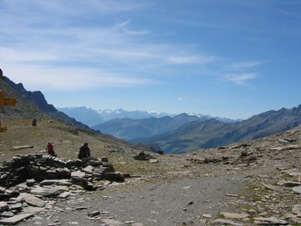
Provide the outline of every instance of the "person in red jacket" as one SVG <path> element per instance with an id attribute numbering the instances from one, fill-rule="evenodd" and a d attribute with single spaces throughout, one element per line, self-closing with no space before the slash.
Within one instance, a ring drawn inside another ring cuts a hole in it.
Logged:
<path id="1" fill-rule="evenodd" d="M 49 155 L 57 157 L 55 156 L 57 156 L 54 150 L 54 147 L 52 143 L 48 142 L 46 149 L 46 151 L 47 151 Z"/>

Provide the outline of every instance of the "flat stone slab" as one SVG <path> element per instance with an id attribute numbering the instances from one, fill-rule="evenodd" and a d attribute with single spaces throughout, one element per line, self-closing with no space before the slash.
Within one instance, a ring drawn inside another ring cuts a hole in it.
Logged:
<path id="1" fill-rule="evenodd" d="M 102 219 L 101 222 L 108 225 L 115 226 L 119 226 L 123 225 L 123 223 L 119 221 L 112 219 Z"/>
<path id="2" fill-rule="evenodd" d="M 59 198 L 66 198 L 71 195 L 71 193 L 66 191 L 66 192 L 61 193 L 58 197 Z"/>
<path id="3" fill-rule="evenodd" d="M 16 150 L 27 149 L 35 147 L 31 145 L 23 145 L 21 146 L 12 146 L 14 147 L 11 149 Z"/>
<path id="4" fill-rule="evenodd" d="M 7 225 L 12 225 L 16 224 L 25 219 L 29 218 L 33 216 L 34 215 L 30 213 L 27 213 L 23 214 L 15 215 L 15 216 L 4 219 L 2 219 L 0 220 L 0 224 Z"/>
<path id="5" fill-rule="evenodd" d="M 39 195 L 42 195 L 47 197 L 52 196 L 57 196 L 59 193 L 57 189 L 52 187 L 37 187 L 33 189 L 32 188 L 31 193 Z"/>
<path id="6" fill-rule="evenodd" d="M 44 207 L 46 203 L 41 199 L 37 197 L 34 196 L 34 195 L 27 193 L 21 193 L 18 198 L 22 199 L 27 203 L 32 206 L 39 207 Z"/>
<path id="7" fill-rule="evenodd" d="M 288 221 L 279 219 L 275 217 L 263 218 L 265 217 L 260 217 L 258 218 L 254 218 L 255 223 L 258 224 L 273 225 L 287 225 L 288 223 Z"/>
<path id="8" fill-rule="evenodd" d="M 79 170 L 77 171 L 71 172 L 71 178 L 84 178 L 85 174 L 86 176 L 85 172 L 83 172 Z"/>
<path id="9" fill-rule="evenodd" d="M 249 217 L 250 216 L 249 214 L 241 213 L 235 213 L 225 212 L 221 212 L 221 215 L 228 219 L 228 218 L 233 219 L 244 219 Z"/>
<path id="10" fill-rule="evenodd" d="M 90 165 L 89 165 L 81 170 L 83 171 L 83 172 L 92 174 L 94 170 L 94 167 Z"/>
<path id="11" fill-rule="evenodd" d="M 245 225 L 241 223 L 237 223 L 231 220 L 223 219 L 217 219 L 212 222 L 215 223 L 219 225 L 226 225 L 239 226 L 243 226 Z"/>
<path id="12" fill-rule="evenodd" d="M 42 186 L 47 185 L 60 185 L 71 186 L 72 184 L 72 182 L 68 179 L 46 179 L 48 180 L 44 180 L 40 182 L 41 187 Z"/>
<path id="13" fill-rule="evenodd" d="M 9 207 L 7 203 L 3 201 L 1 201 L 0 204 L 0 211 L 3 211 L 8 210 Z"/>

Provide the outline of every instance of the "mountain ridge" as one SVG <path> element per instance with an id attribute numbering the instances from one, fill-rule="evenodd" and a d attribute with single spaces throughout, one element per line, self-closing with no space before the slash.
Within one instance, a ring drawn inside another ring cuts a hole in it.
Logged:
<path id="1" fill-rule="evenodd" d="M 120 119 L 127 118 L 141 120 L 139 119 L 153 118 L 151 117 L 157 118 L 161 118 L 167 116 L 173 117 L 179 115 L 183 114 L 187 114 L 191 116 L 195 116 L 203 119 L 204 118 L 210 119 L 211 118 L 215 118 L 219 120 L 225 122 L 229 122 L 238 121 L 241 119 L 232 119 L 224 117 L 214 117 L 209 115 L 205 115 L 198 113 L 190 113 L 170 114 L 162 112 L 145 111 L 139 110 L 130 111 L 120 108 L 115 110 L 107 109 L 101 110 L 97 110 L 83 106 L 78 107 L 62 107 L 57 109 L 63 112 L 71 117 L 72 117 L 81 122 L 90 126 L 95 126 L 102 123 L 115 119 Z M 86 114 L 86 117 L 81 116 Z M 96 116 L 98 113 L 100 117 Z"/>
<path id="2" fill-rule="evenodd" d="M 73 118 L 70 117 L 64 113 L 59 111 L 51 104 L 49 104 L 41 91 L 27 91 L 24 87 L 22 83 L 17 84 L 12 81 L 7 77 L 3 76 L 4 79 L 1 80 L 0 88 L 8 95 L 13 92 L 13 96 L 18 97 L 17 99 L 22 100 L 14 109 L 18 109 L 18 112 L 13 113 L 10 115 L 16 115 L 13 117 L 23 118 L 22 114 L 17 117 L 18 113 L 22 112 L 22 108 L 24 109 L 29 107 L 33 109 L 31 114 L 25 117 L 33 119 L 48 118 L 52 117 L 77 126 L 79 127 L 88 129 L 89 127 Z M 29 104 L 30 101 L 33 105 Z M 8 107 L 8 111 L 10 111 L 9 109 Z"/>
<path id="3" fill-rule="evenodd" d="M 169 133 L 156 136 L 139 142 L 157 142 L 164 151 L 175 153 L 181 153 L 189 151 L 197 151 L 206 148 L 210 148 L 227 145 L 234 143 L 260 138 L 276 134 L 291 129 L 300 125 L 301 123 L 301 104 L 300 106 L 289 109 L 282 108 L 276 111 L 272 110 L 253 116 L 248 119 L 239 122 L 225 123 L 212 119 L 204 121 L 199 121 L 191 122 L 180 127 L 176 130 Z"/>

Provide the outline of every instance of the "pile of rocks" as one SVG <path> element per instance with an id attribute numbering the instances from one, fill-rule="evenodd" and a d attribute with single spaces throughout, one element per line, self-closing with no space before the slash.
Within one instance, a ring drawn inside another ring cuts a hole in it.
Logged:
<path id="1" fill-rule="evenodd" d="M 34 215 L 35 212 L 42 211 L 50 202 L 46 201 L 50 198 L 66 198 L 74 193 L 80 193 L 86 190 L 104 189 L 110 182 L 124 182 L 127 175 L 115 171 L 113 165 L 109 163 L 106 157 L 99 159 L 93 158 L 89 158 L 82 160 L 65 160 L 46 155 L 36 154 L 31 154 L 27 155 L 15 156 L 12 160 L 4 162 L 0 172 L 0 224 L 15 224 Z"/>

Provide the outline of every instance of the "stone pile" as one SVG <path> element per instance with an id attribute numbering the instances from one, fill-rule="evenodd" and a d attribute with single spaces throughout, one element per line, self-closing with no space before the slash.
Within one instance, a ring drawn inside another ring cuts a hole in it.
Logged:
<path id="1" fill-rule="evenodd" d="M 12 160 L 4 162 L 0 172 L 0 225 L 12 225 L 32 216 L 37 212 L 42 211 L 49 203 L 48 198 L 66 198 L 74 193 L 78 194 L 86 190 L 90 191 L 98 189 L 104 189 L 106 185 L 112 182 L 124 182 L 126 175 L 115 171 L 113 165 L 109 163 L 106 157 L 99 159 L 93 158 L 89 158 L 82 160 L 65 160 L 46 155 L 36 154 L 31 154 L 27 155 L 15 156 Z"/>

